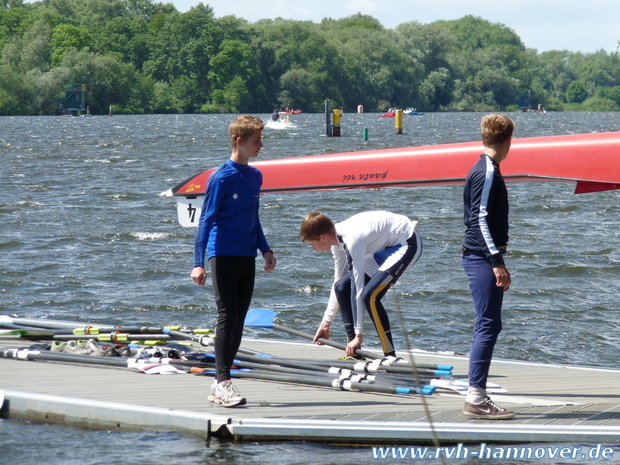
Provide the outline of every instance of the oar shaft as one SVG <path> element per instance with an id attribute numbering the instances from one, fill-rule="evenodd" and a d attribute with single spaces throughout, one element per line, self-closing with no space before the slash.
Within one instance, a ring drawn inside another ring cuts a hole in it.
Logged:
<path id="1" fill-rule="evenodd" d="M 313 335 L 297 330 L 279 325 L 280 324 L 273 323 L 272 325 L 274 329 L 276 329 L 311 340 L 315 340 Z M 322 338 L 319 338 L 319 342 L 325 345 L 330 346 L 337 349 L 346 350 L 346 344 L 338 343 L 338 342 Z M 357 349 L 356 354 L 363 357 L 374 359 L 380 357 L 376 354 L 361 349 Z"/>
<path id="2" fill-rule="evenodd" d="M 50 328 L 54 329 L 63 328 L 75 328 L 91 326 L 102 326 L 92 323 L 78 322 L 62 320 L 41 319 L 31 318 L 15 318 L 5 315 L 0 316 L 0 321 L 27 326 L 32 326 L 40 328 Z"/>
<path id="3" fill-rule="evenodd" d="M 8 349 L 0 351 L 0 356 L 7 358 L 13 358 L 23 360 L 42 360 L 64 362 L 68 362 L 107 366 L 122 367 L 127 367 L 127 359 L 115 357 L 101 357 L 85 355 L 54 353 L 24 349 Z"/>
<path id="4" fill-rule="evenodd" d="M 286 359 L 278 358 L 270 358 L 255 356 L 247 354 L 241 354 L 237 353 L 236 359 L 249 361 L 261 364 L 273 364 L 282 366 L 287 367 L 307 370 L 314 371 L 326 371 L 325 367 L 312 364 L 313 363 L 302 361 L 294 361 Z"/>
<path id="5" fill-rule="evenodd" d="M 54 340 L 64 341 L 79 340 L 86 340 L 91 339 L 99 342 L 112 343 L 128 343 L 131 341 L 148 341 L 153 340 L 166 341 L 175 340 L 170 335 L 164 334 L 129 334 L 117 332 L 113 332 L 108 334 L 86 335 L 74 336 L 76 335 L 57 335 L 53 336 Z"/>
<path id="6" fill-rule="evenodd" d="M 410 365 L 406 366 L 405 364 L 395 365 L 381 365 L 378 369 L 389 372 L 408 373 L 413 373 L 414 368 Z M 279 325 L 280 324 L 273 323 L 273 328 L 287 332 L 291 334 L 303 337 L 310 340 L 314 340 L 314 337 L 307 333 Z M 451 372 L 447 370 L 441 370 L 421 368 L 416 365 L 417 373 L 424 374 L 429 374 L 439 376 L 450 376 Z M 345 350 L 347 345 L 322 338 L 318 338 L 320 343 L 340 349 Z M 378 355 L 359 349 L 357 349 L 355 354 L 368 358 L 374 359 L 378 358 Z"/>
<path id="7" fill-rule="evenodd" d="M 171 365 L 177 367 L 192 367 L 209 368 L 213 367 L 213 363 L 206 361 L 177 360 L 175 359 L 157 357 L 146 359 L 140 359 L 121 357 L 112 357 L 61 353 L 24 349 L 6 349 L 0 351 L 0 357 L 22 360 L 43 361 L 50 361 L 68 363 L 73 363 L 128 368 L 130 361 L 138 362 L 138 367 L 142 364 L 160 364 Z"/>
<path id="8" fill-rule="evenodd" d="M 315 376 L 332 379 L 333 379 L 339 376 L 335 374 L 331 374 L 327 371 L 323 371 L 323 372 L 307 370 L 296 368 L 284 367 L 275 365 L 261 364 L 240 360 L 236 360 L 234 364 L 241 368 L 248 368 L 261 371 L 282 373 L 285 374 L 290 374 L 306 376 Z"/>

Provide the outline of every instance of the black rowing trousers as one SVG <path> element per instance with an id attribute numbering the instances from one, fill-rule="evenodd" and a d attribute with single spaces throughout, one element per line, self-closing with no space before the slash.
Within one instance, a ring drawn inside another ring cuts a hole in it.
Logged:
<path id="1" fill-rule="evenodd" d="M 255 256 L 217 256 L 209 259 L 213 287 L 218 314 L 214 347 L 216 363 L 216 378 L 218 382 L 230 379 L 230 370 L 241 343 L 246 315 L 250 306 L 254 287 L 255 275 Z"/>

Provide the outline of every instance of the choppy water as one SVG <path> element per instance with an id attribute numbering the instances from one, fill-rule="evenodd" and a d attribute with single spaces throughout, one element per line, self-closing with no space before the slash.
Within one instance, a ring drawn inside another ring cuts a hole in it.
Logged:
<path id="1" fill-rule="evenodd" d="M 181 323 L 194 327 L 213 326 L 215 314 L 211 289 L 195 286 L 190 279 L 194 230 L 178 225 L 174 200 L 159 198 L 159 194 L 203 169 L 221 164 L 229 155 L 226 128 L 234 115 L 153 115 L 75 118 L 55 117 L 0 117 L 0 314 L 114 323 L 161 324 Z M 514 280 L 504 304 L 504 329 L 496 350 L 496 357 L 551 363 L 620 367 L 617 352 L 619 346 L 620 206 L 618 191 L 573 196 L 574 185 L 563 183 L 508 184 L 511 206 L 511 234 L 507 264 Z M 428 351 L 468 354 L 473 312 L 466 278 L 462 270 L 458 250 L 463 233 L 461 186 L 262 195 L 261 221 L 279 263 L 274 273 L 259 272 L 252 306 L 277 310 L 284 325 L 312 332 L 321 318 L 329 292 L 332 257 L 312 251 L 298 240 L 299 221 L 309 211 L 318 208 L 336 221 L 367 209 L 386 209 L 418 219 L 425 248 L 422 258 L 383 299 L 389 309 L 402 312 L 405 327 L 395 329 L 395 345 L 402 348 L 406 336 L 413 347 Z M 0 420 L 0 462 L 9 464 L 184 463 L 374 463 L 369 448 L 353 449 L 306 444 L 205 444 L 199 440 L 170 434 L 101 432 Z M 285 130 L 265 129 L 261 159 L 478 140 L 479 113 L 442 114 L 405 117 L 404 134 L 394 135 L 393 120 L 379 118 L 377 114 L 344 114 L 341 138 L 325 138 L 324 115 L 298 115 L 292 119 L 295 125 Z M 620 113 L 572 113 L 514 114 L 517 137 L 620 131 Z M 289 334 L 263 329 L 247 329 L 247 336 L 292 339 Z M 24 437 L 37 437 L 37 443 L 24 448 Z M 379 347 L 369 332 L 367 347 Z M 362 139 L 363 128 L 369 128 L 369 140 Z M 342 337 L 336 324 L 333 337 Z"/>

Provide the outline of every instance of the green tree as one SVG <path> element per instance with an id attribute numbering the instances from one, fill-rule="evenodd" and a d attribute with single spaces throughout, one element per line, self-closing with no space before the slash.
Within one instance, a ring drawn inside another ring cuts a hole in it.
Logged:
<path id="1" fill-rule="evenodd" d="M 125 62 L 132 62 L 137 69 L 141 69 L 145 61 L 149 58 L 150 50 L 150 42 L 152 39 L 152 33 L 146 20 L 141 17 L 132 18 L 119 16 L 112 19 L 99 28 L 93 38 L 94 50 L 101 54 L 116 54 Z"/>
<path id="2" fill-rule="evenodd" d="M 60 110 L 58 103 L 59 100 L 64 97 L 64 90 L 68 83 L 72 81 L 72 70 L 67 67 L 61 66 L 57 66 L 46 72 L 39 70 L 32 70 L 27 74 L 32 80 L 36 89 L 36 93 L 33 99 L 33 113 L 42 115 L 59 114 Z"/>
<path id="3" fill-rule="evenodd" d="M 352 109 L 361 104 L 369 111 L 384 110 L 389 106 L 414 106 L 424 111 L 451 110 L 493 110 L 514 108 L 517 96 L 528 94 L 533 107 L 613 110 L 620 102 L 620 54 L 602 51 L 586 54 L 564 50 L 540 53 L 525 47 L 516 33 L 505 25 L 469 15 L 456 20 L 422 24 L 412 20 L 389 30 L 371 16 L 359 14 L 337 20 L 325 19 L 319 23 L 278 19 L 250 23 L 233 15 L 216 18 L 211 7 L 201 3 L 182 14 L 170 3 L 159 3 L 154 0 L 43 0 L 26 3 L 22 0 L 0 0 L 0 64 L 3 80 L 0 84 L 2 112 L 47 114 L 58 112 L 57 101 L 66 86 L 76 82 L 88 84 L 88 100 L 94 112 L 107 112 L 108 105 L 118 112 L 191 112 L 198 111 L 271 112 L 275 107 L 287 105 L 307 111 L 323 111 L 325 99 L 329 98 L 334 105 Z"/>
<path id="4" fill-rule="evenodd" d="M 620 84 L 620 56 L 616 53 L 608 53 L 603 50 L 600 50 L 594 53 L 588 54 L 576 64 L 576 73 L 579 78 L 588 88 L 591 94 L 596 87 L 612 87 Z"/>
<path id="5" fill-rule="evenodd" d="M 170 83 L 181 76 L 186 76 L 196 82 L 202 98 L 206 99 L 210 90 L 208 78 L 211 58 L 217 49 L 218 31 L 212 8 L 199 3 L 196 7 L 191 8 L 188 12 L 183 14 L 173 13 L 169 15 L 154 39 L 152 45 L 150 59 L 144 63 L 144 72 L 152 76 L 157 80 Z"/>
<path id="6" fill-rule="evenodd" d="M 23 36 L 17 36 L 8 44 L 7 44 L 2 52 L 2 62 L 8 64 L 15 70 L 24 73 L 35 69 L 44 70 L 48 70 L 50 66 L 51 52 L 50 37 L 51 39 L 51 27 L 45 21 L 37 21 L 33 25 Z"/>
<path id="7" fill-rule="evenodd" d="M 75 82 L 87 85 L 87 101 L 93 113 L 107 113 L 109 106 L 116 105 L 120 108 L 131 107 L 139 105 L 143 108 L 147 108 L 148 102 L 139 100 L 142 93 L 142 82 L 134 66 L 129 63 L 123 63 L 115 57 L 109 56 L 100 56 L 88 51 L 79 51 L 73 49 L 68 49 L 60 65 L 71 70 L 69 82 Z"/>
<path id="8" fill-rule="evenodd" d="M 612 100 L 607 98 L 593 97 L 588 97 L 581 105 L 581 110 L 586 111 L 620 111 L 620 106 L 616 102 Z"/>
<path id="9" fill-rule="evenodd" d="M 511 29 L 500 23 L 494 23 L 472 15 L 468 15 L 460 19 L 451 21 L 439 21 L 433 24 L 444 25 L 453 33 L 457 40 L 458 47 L 463 50 L 492 49 L 499 51 L 503 56 L 503 61 L 504 65 L 509 71 L 513 72 L 522 68 L 526 53 L 526 49 L 518 35 Z"/>
<path id="10" fill-rule="evenodd" d="M 7 43 L 16 36 L 20 35 L 30 28 L 35 19 L 30 9 L 23 7 L 13 7 L 7 8 L 5 5 L 5 8 L 0 8 L 0 50 L 2 50 Z"/>
<path id="11" fill-rule="evenodd" d="M 251 63 L 251 51 L 249 45 L 239 40 L 225 40 L 220 44 L 218 53 L 213 56 L 210 61 L 210 71 L 208 76 L 211 86 L 215 89 L 221 89 L 231 82 L 235 77 L 239 77 L 244 83 L 251 79 L 253 75 L 253 71 Z"/>
<path id="12" fill-rule="evenodd" d="M 555 99 L 561 102 L 566 102 L 566 89 L 571 82 L 577 79 L 575 68 L 572 64 L 575 60 L 575 58 L 579 59 L 579 55 L 566 51 L 552 51 L 548 52 L 544 52 L 538 56 L 533 67 L 531 69 L 531 73 L 539 79 L 546 94 L 545 96 L 546 100 Z"/>
<path id="13" fill-rule="evenodd" d="M 399 45 L 397 34 L 384 28 L 373 18 L 362 15 L 356 15 L 340 20 L 324 20 L 321 25 L 328 35 L 333 48 L 340 53 L 342 64 L 339 71 L 339 84 L 345 106 L 354 107 L 360 104 L 371 110 L 385 110 L 384 106 L 399 106 L 406 107 L 412 105 L 416 98 L 417 90 L 423 69 L 412 55 L 405 53 Z"/>
<path id="14" fill-rule="evenodd" d="M 615 86 L 611 87 L 598 87 L 595 96 L 598 98 L 605 98 L 611 100 L 620 105 L 620 86 Z"/>
<path id="15" fill-rule="evenodd" d="M 69 24 L 60 24 L 53 29 L 50 43 L 53 51 L 51 56 L 52 66 L 57 66 L 62 60 L 67 50 L 74 49 L 79 51 L 90 46 L 91 44 L 91 36 L 87 28 L 82 26 L 76 26 Z"/>
<path id="16" fill-rule="evenodd" d="M 322 109 L 326 98 L 341 101 L 339 90 L 339 74 L 342 68 L 340 58 L 334 46 L 312 22 L 293 21 L 277 19 L 260 21 L 252 27 L 250 33 L 253 37 L 252 44 L 252 53 L 256 78 L 251 81 L 249 89 L 259 89 L 260 95 L 253 92 L 252 99 L 260 105 L 260 110 L 270 112 L 284 102 L 303 111 L 314 111 Z M 294 87 L 304 73 L 316 74 L 315 85 L 309 90 L 311 97 L 306 90 L 303 96 L 282 86 Z"/>
<path id="17" fill-rule="evenodd" d="M 588 96 L 587 92 L 586 87 L 582 81 L 573 81 L 568 85 L 566 92 L 566 101 L 570 103 L 582 103 Z"/>
<path id="18" fill-rule="evenodd" d="M 418 108 L 428 111 L 435 111 L 450 104 L 454 87 L 454 82 L 448 69 L 444 68 L 440 68 L 430 72 L 420 84 L 418 91 L 418 99 L 419 103 Z"/>
<path id="19" fill-rule="evenodd" d="M 491 111 L 499 108 L 504 109 L 509 106 L 515 104 L 519 82 L 512 77 L 504 65 L 504 57 L 498 49 L 481 49 L 469 50 L 452 57 L 453 66 L 458 72 L 459 79 L 455 79 L 453 98 L 449 108 L 460 111 Z"/>
<path id="20" fill-rule="evenodd" d="M 218 89 L 213 92 L 212 99 L 212 104 L 219 112 L 232 113 L 237 113 L 242 109 L 247 107 L 249 103 L 250 95 L 245 83 L 241 77 L 237 76 L 225 85 L 223 89 Z"/>
<path id="21" fill-rule="evenodd" d="M 9 66 L 0 64 L 0 115 L 23 115 L 32 113 L 32 101 L 35 94 L 35 89 L 30 79 L 25 78 L 25 76 L 14 71 Z"/>
<path id="22" fill-rule="evenodd" d="M 75 0 L 71 2 L 72 16 L 75 20 L 77 24 L 86 28 L 90 31 L 95 31 L 99 28 L 115 18 L 129 15 L 127 0 Z"/>

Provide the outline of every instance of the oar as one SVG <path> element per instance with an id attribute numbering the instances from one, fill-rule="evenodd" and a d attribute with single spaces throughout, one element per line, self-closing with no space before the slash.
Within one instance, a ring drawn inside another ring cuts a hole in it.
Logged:
<path id="1" fill-rule="evenodd" d="M 253 327 L 273 328 L 279 330 L 311 340 L 315 340 L 313 335 L 304 332 L 285 327 L 274 322 L 277 313 L 266 309 L 260 309 L 257 308 L 248 310 L 244 325 Z M 442 366 L 443 370 L 435 367 L 428 367 L 434 372 L 429 372 L 424 374 L 434 374 L 438 376 L 451 376 L 452 366 Z M 319 343 L 343 350 L 346 350 L 346 345 L 327 339 L 319 338 Z M 375 354 L 357 348 L 356 354 L 367 358 L 376 359 L 380 357 Z M 401 364 L 402 372 L 407 373 L 411 373 L 412 367 L 403 359 L 399 359 L 405 362 Z M 388 370 L 384 365 L 382 361 L 380 365 L 374 365 L 374 362 L 370 362 L 364 366 L 368 367 L 366 368 L 375 366 Z M 416 365 L 416 369 L 424 370 L 427 368 Z M 399 371 L 398 368 L 393 371 Z M 386 360 L 385 356 L 382 360 Z M 396 365 L 389 365 L 390 367 Z"/>
<path id="2" fill-rule="evenodd" d="M 413 367 L 410 365 L 399 364 L 401 365 L 383 365 L 371 362 L 357 362 L 352 365 L 337 363 L 341 361 L 336 361 L 336 363 L 325 362 L 332 366 L 336 366 L 349 369 L 356 372 L 363 373 L 398 373 L 412 375 L 413 373 Z M 451 377 L 452 373 L 451 369 L 420 368 L 420 367 L 416 365 L 416 371 L 421 375 L 446 376 Z"/>
<path id="3" fill-rule="evenodd" d="M 208 340 L 212 339 L 208 336 L 195 335 L 189 333 L 173 330 L 169 328 L 145 327 L 110 328 L 97 328 L 92 332 L 81 329 L 77 329 L 69 333 L 63 329 L 43 329 L 20 327 L 24 329 L 17 329 L 19 325 L 10 325 L 16 328 L 4 331 L 0 329 L 0 336 L 20 336 L 26 339 L 70 341 L 73 340 L 95 340 L 99 342 L 120 344 L 124 344 L 136 341 L 150 341 L 151 343 L 164 341 L 178 341 L 185 340 L 198 342 L 202 345 L 209 345 Z M 127 333 L 132 330 L 141 331 L 135 334 Z M 107 329 L 109 332 L 103 332 Z"/>
<path id="4" fill-rule="evenodd" d="M 245 321 L 245 326 L 256 327 L 271 328 L 286 332 L 310 340 L 314 340 L 314 336 L 310 334 L 283 326 L 273 322 L 277 314 L 278 313 L 265 309 L 261 309 L 256 308 L 248 310 Z M 323 344 L 337 349 L 346 350 L 346 345 L 330 340 L 319 337 L 318 341 Z M 378 358 L 378 355 L 358 348 L 355 353 L 359 356 L 374 359 Z"/>
<path id="5" fill-rule="evenodd" d="M 300 384 L 310 385 L 324 387 L 332 387 L 341 390 L 345 390 L 349 391 L 354 390 L 368 392 L 395 394 L 409 394 L 418 393 L 428 395 L 432 394 L 431 390 L 421 388 L 401 387 L 387 386 L 361 383 L 338 379 L 330 380 L 322 377 L 304 376 L 288 376 L 280 374 L 262 373 L 253 372 L 252 370 L 231 370 L 231 377 L 244 378 Z M 214 375 L 214 372 L 208 370 L 201 374 L 208 375 Z"/>
<path id="6" fill-rule="evenodd" d="M 74 363 L 92 365 L 129 368 L 150 374 L 186 373 L 191 367 L 206 368 L 213 366 L 209 363 L 160 358 L 150 359 L 80 355 L 75 354 L 55 353 L 44 351 L 25 349 L 6 349 L 0 351 L 0 357 L 18 359 L 16 360 L 49 361 L 68 363 Z"/>
<path id="7" fill-rule="evenodd" d="M 310 376 L 319 376 L 333 379 L 344 374 L 348 376 L 355 374 L 349 370 L 343 369 L 327 369 L 324 367 L 315 366 L 308 364 L 298 363 L 286 360 L 280 359 L 267 359 L 260 357 L 247 356 L 241 355 L 236 358 L 233 363 L 240 368 L 250 368 L 258 370 L 276 371 L 282 373 L 294 374 Z M 376 380 L 378 376 L 365 374 L 357 376 L 362 376 L 368 380 Z M 243 359 L 256 360 L 255 362 L 245 360 Z M 279 363 L 275 361 L 279 360 Z"/>
<path id="8" fill-rule="evenodd" d="M 149 334 L 150 333 L 159 333 L 163 332 L 164 328 L 160 327 L 134 326 L 85 326 L 77 328 L 66 327 L 60 328 L 44 328 L 4 322 L 0 322 L 0 327 L 9 329 L 20 330 L 31 332 L 35 335 L 39 333 L 43 335 L 47 334 L 58 335 L 74 335 L 78 336 L 87 335 L 95 335 L 112 332 L 135 333 Z"/>
<path id="9" fill-rule="evenodd" d="M 113 332 L 108 334 L 88 335 L 75 336 L 73 335 L 54 335 L 52 339 L 61 341 L 82 340 L 89 340 L 89 339 L 107 343 L 124 344 L 134 341 L 151 341 L 155 340 L 160 341 L 172 341 L 185 340 L 185 338 L 181 338 L 169 335 L 170 334 L 130 334 L 118 332 Z"/>
<path id="10" fill-rule="evenodd" d="M 401 358 L 402 362 L 398 361 L 395 363 L 390 363 L 394 357 L 387 357 L 382 359 L 376 359 L 370 362 L 350 360 L 341 360 L 327 361 L 321 360 L 313 361 L 313 363 L 318 364 L 343 367 L 354 369 L 357 371 L 368 371 L 370 366 L 377 366 L 382 369 L 389 366 L 403 367 L 407 367 L 410 374 L 411 368 L 408 361 Z M 451 372 L 453 369 L 453 365 L 433 364 L 424 364 L 416 364 L 416 367 L 431 370 L 438 370 Z"/>
<path id="11" fill-rule="evenodd" d="M 41 329 L 35 330 L 13 329 L 0 329 L 0 337 L 22 338 L 25 339 L 50 339 L 53 335 L 53 333 L 47 330 Z"/>
<path id="12" fill-rule="evenodd" d="M 364 379 L 372 380 L 378 384 L 386 384 L 420 388 L 434 391 L 430 382 L 432 378 L 422 375 L 421 382 L 427 384 L 417 385 L 412 378 L 401 375 L 397 377 L 386 372 L 382 372 L 371 375 L 367 373 L 360 375 L 346 368 L 333 366 L 328 368 L 329 365 L 317 365 L 314 361 L 308 362 L 295 361 L 287 359 L 278 358 L 264 354 L 257 355 L 243 354 L 238 353 L 236 358 L 233 362 L 235 366 L 242 368 L 250 368 L 277 371 L 283 373 L 320 376 L 333 378 L 334 376 L 347 377 L 353 376 L 362 377 L 372 376 Z M 411 375 L 410 368 L 407 374 Z"/>
<path id="13" fill-rule="evenodd" d="M 92 323 L 78 322 L 62 320 L 42 319 L 26 318 L 12 317 L 8 315 L 0 315 L 0 322 L 3 322 L 43 328 L 50 328 L 54 329 L 63 328 L 75 328 L 93 326 L 102 326 Z"/>
<path id="14" fill-rule="evenodd" d="M 273 364 L 315 371 L 324 371 L 329 368 L 333 367 L 340 368 L 346 368 L 361 373 L 398 373 L 412 375 L 412 367 L 398 366 L 386 366 L 379 370 L 370 371 L 368 370 L 359 370 L 354 366 L 349 365 L 341 366 L 337 363 L 332 364 L 328 361 L 294 361 L 287 359 L 272 357 L 264 357 L 238 353 L 236 359 L 246 360 L 259 363 Z M 452 376 L 452 371 L 434 370 L 419 370 L 421 375 L 446 376 Z"/>
<path id="15" fill-rule="evenodd" d="M 3 314 L 0 318 L 0 327 L 5 327 L 10 324 L 12 329 L 42 330 L 44 328 L 55 334 L 92 335 L 107 333 L 115 331 L 125 333 L 141 333 L 145 334 L 158 333 L 164 333 L 177 338 L 190 340 L 199 341 L 200 335 L 204 335 L 212 332 L 208 329 L 199 329 L 180 331 L 180 326 L 155 327 L 132 325 L 106 325 L 67 321 L 61 320 L 43 320 L 13 317 Z"/>
<path id="16" fill-rule="evenodd" d="M 233 365 L 240 368 L 251 368 L 254 372 L 263 370 L 288 374 L 311 376 L 317 376 L 333 380 L 336 376 L 342 379 L 350 378 L 354 378 L 356 382 L 360 380 L 370 381 L 379 385 L 388 385 L 393 386 L 397 381 L 400 387 L 414 388 L 424 390 L 417 393 L 429 394 L 435 391 L 436 388 L 428 384 L 420 386 L 416 385 L 414 381 L 410 379 L 405 380 L 401 379 L 397 380 L 381 374 L 372 375 L 368 374 L 358 374 L 344 368 L 332 367 L 328 369 L 325 365 L 314 365 L 313 362 L 297 361 L 275 357 L 250 350 L 244 350 L 243 353 L 238 353 L 236 358 L 233 361 Z M 202 354 L 207 358 L 211 357 L 215 360 L 215 354 Z"/>

